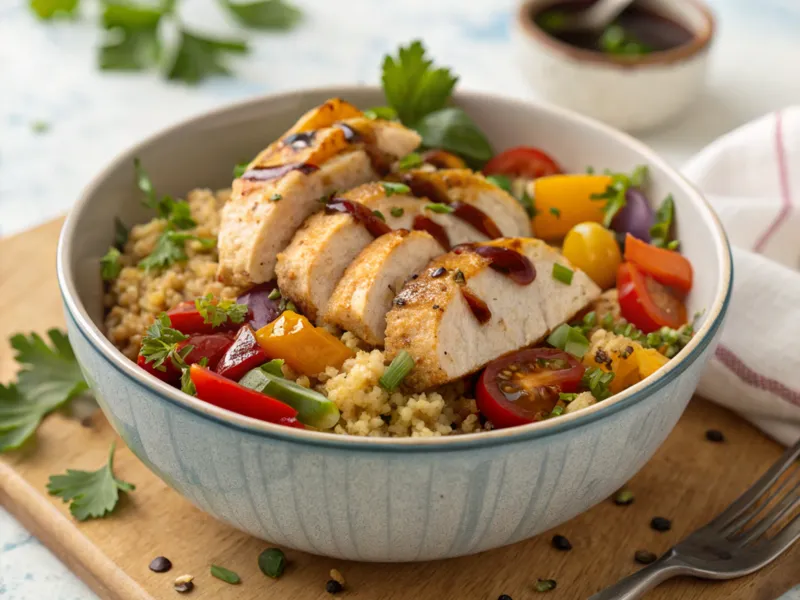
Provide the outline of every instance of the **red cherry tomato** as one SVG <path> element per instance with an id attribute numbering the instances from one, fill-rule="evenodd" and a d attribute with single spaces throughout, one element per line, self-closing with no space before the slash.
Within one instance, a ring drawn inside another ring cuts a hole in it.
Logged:
<path id="1" fill-rule="evenodd" d="M 198 398 L 211 404 L 243 415 L 270 422 L 292 427 L 304 427 L 296 421 L 297 410 L 271 397 L 240 385 L 195 363 L 190 368 L 191 379 L 195 386 Z"/>
<path id="2" fill-rule="evenodd" d="M 227 378 L 238 381 L 250 370 L 268 361 L 268 357 L 256 340 L 254 330 L 248 325 L 244 325 L 240 329 L 233 343 L 227 350 L 214 369 L 217 373 Z"/>
<path id="3" fill-rule="evenodd" d="M 532 147 L 520 146 L 505 151 L 491 158 L 484 167 L 483 172 L 487 175 L 499 174 L 530 179 L 563 173 L 560 166 L 548 155 L 542 151 Z"/>
<path id="4" fill-rule="evenodd" d="M 487 366 L 480 377 L 476 389 L 476 399 L 479 411 L 498 428 L 515 426 L 541 420 L 549 414 L 559 400 L 559 393 L 571 393 L 577 391 L 585 370 L 584 366 L 573 356 L 561 350 L 550 348 L 533 348 L 513 352 L 495 360 Z"/>
<path id="5" fill-rule="evenodd" d="M 203 358 L 207 358 L 209 367 L 214 368 L 228 349 L 233 343 L 234 339 L 232 333 L 205 334 L 193 335 L 178 344 L 178 349 L 181 350 L 190 344 L 194 347 L 184 358 L 184 362 L 189 365 L 200 362 Z M 146 371 L 165 382 L 175 385 L 180 379 L 182 374 L 169 359 L 163 363 L 164 371 L 157 369 L 151 363 L 145 363 L 145 357 L 140 354 L 137 358 L 137 364 Z"/>
<path id="6" fill-rule="evenodd" d="M 620 265 L 617 276 L 617 285 L 620 309 L 623 317 L 632 324 L 646 333 L 653 332 L 665 326 L 675 329 L 686 323 L 686 309 L 683 303 L 669 287 L 665 286 L 649 276 L 635 264 L 629 262 L 625 262 Z"/>
<path id="7" fill-rule="evenodd" d="M 628 233 L 625 239 L 625 251 L 624 256 L 625 260 L 635 264 L 658 282 L 676 288 L 685 293 L 690 291 L 693 281 L 693 271 L 691 263 L 686 258 L 674 251 L 654 246 L 638 239 Z"/>
<path id="8" fill-rule="evenodd" d="M 213 327 L 211 323 L 206 323 L 202 314 L 198 311 L 194 302 L 190 301 L 186 301 L 180 303 L 167 312 L 172 327 L 185 334 L 211 333 L 215 331 L 220 331 L 236 329 L 242 324 L 237 324 L 227 320 L 218 327 Z"/>

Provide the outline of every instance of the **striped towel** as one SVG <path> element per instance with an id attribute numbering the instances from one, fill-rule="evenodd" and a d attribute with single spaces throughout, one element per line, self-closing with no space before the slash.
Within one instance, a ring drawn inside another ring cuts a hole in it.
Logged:
<path id="1" fill-rule="evenodd" d="M 725 328 L 719 346 L 702 379 L 697 392 L 739 413 L 782 444 L 789 445 L 800 437 L 800 105 L 767 115 L 716 140 L 690 161 L 683 171 L 704 193 L 721 218 L 733 247 L 734 269 L 734 290 Z"/>

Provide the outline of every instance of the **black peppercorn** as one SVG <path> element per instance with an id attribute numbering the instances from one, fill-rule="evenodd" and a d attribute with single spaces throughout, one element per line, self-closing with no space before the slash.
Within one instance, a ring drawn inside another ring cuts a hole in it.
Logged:
<path id="1" fill-rule="evenodd" d="M 567 538 L 561 535 L 554 535 L 551 541 L 552 546 L 556 549 L 562 551 L 568 551 L 572 549 L 572 545 Z"/>
<path id="2" fill-rule="evenodd" d="M 498 598 L 497 600 L 513 600 L 512 597 L 506 594 L 501 594 Z"/>
<path id="3" fill-rule="evenodd" d="M 158 556 L 152 560 L 149 566 L 150 570 L 157 573 L 161 573 L 169 571 L 172 567 L 171 561 L 167 558 L 163 556 Z"/>
<path id="4" fill-rule="evenodd" d="M 438 268 L 431 272 L 430 277 L 433 278 L 437 278 L 442 276 L 448 271 L 443 267 L 438 267 Z"/>
<path id="5" fill-rule="evenodd" d="M 705 432 L 705 436 L 707 440 L 716 443 L 720 443 L 725 441 L 725 436 L 721 431 L 712 429 Z"/>
<path id="6" fill-rule="evenodd" d="M 650 523 L 651 528 L 657 531 L 661 532 L 665 532 L 670 530 L 672 525 L 670 520 L 662 517 L 654 517 Z"/>
<path id="7" fill-rule="evenodd" d="M 637 550 L 634 557 L 636 562 L 645 565 L 653 563 L 658 557 L 653 553 L 645 550 Z"/>
<path id="8" fill-rule="evenodd" d="M 342 584 L 335 580 L 332 579 L 327 581 L 326 586 L 326 591 L 330 594 L 336 594 L 344 590 Z"/>

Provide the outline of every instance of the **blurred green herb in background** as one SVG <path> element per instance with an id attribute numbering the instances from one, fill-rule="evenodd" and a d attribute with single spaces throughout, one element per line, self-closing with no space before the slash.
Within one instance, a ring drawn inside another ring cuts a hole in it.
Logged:
<path id="1" fill-rule="evenodd" d="M 182 24 L 176 9 L 179 0 L 164 0 L 148 3 L 123 0 L 99 0 L 102 8 L 100 24 L 106 32 L 103 43 L 98 49 L 98 66 L 104 70 L 139 71 L 157 68 L 169 79 L 193 84 L 213 75 L 230 73 L 224 61 L 228 55 L 248 53 L 249 47 L 244 39 L 219 39 L 201 35 Z M 247 28 L 278 31 L 292 29 L 302 17 L 301 10 L 282 0 L 257 0 L 250 2 L 235 2 L 231 0 L 217 0 L 240 24 Z M 77 17 L 81 0 L 29 0 L 31 10 L 42 20 Z M 163 28 L 170 25 L 178 30 L 177 44 L 170 48 L 165 47 Z"/>

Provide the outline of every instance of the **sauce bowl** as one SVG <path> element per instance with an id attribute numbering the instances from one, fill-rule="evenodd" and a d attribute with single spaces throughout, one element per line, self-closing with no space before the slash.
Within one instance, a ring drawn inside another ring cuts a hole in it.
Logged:
<path id="1" fill-rule="evenodd" d="M 444 438 L 363 438 L 287 428 L 228 412 L 180 392 L 146 373 L 117 350 L 103 335 L 103 290 L 98 261 L 113 240 L 115 216 L 128 225 L 150 220 L 135 183 L 133 158 L 141 158 L 159 191 L 179 196 L 196 187 L 224 187 L 230 184 L 232 167 L 272 142 L 307 109 L 337 95 L 365 108 L 383 103 L 381 90 L 369 87 L 332 87 L 259 98 L 211 112 L 169 128 L 116 157 L 87 188 L 66 220 L 60 239 L 57 268 L 70 340 L 86 377 L 108 419 L 127 445 L 153 472 L 199 508 L 238 529 L 280 545 L 337 558 L 368 561 L 408 561 L 438 559 L 474 553 L 523 540 L 562 523 L 608 497 L 640 469 L 669 434 L 695 390 L 705 362 L 714 349 L 726 311 L 732 283 L 730 248 L 718 219 L 700 194 L 651 150 L 629 136 L 564 109 L 490 95 L 457 92 L 456 100 L 487 134 L 497 151 L 520 144 L 540 145 L 568 170 L 583 171 L 587 165 L 626 171 L 639 164 L 650 165 L 650 197 L 655 203 L 672 192 L 682 250 L 695 267 L 695 285 L 688 300 L 690 312 L 704 310 L 695 336 L 681 353 L 653 376 L 610 399 L 573 414 L 520 427 Z"/>

